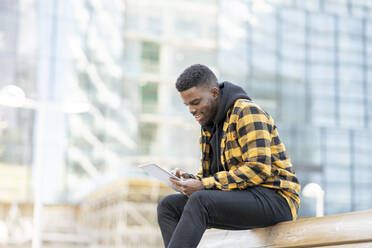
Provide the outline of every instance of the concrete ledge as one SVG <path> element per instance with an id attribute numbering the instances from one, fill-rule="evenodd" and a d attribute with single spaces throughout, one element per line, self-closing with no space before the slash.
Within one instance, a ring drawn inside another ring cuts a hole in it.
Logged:
<path id="1" fill-rule="evenodd" d="M 248 247 L 316 247 L 320 246 L 337 247 L 372 247 L 372 210 L 367 211 L 353 212 L 343 214 L 312 218 L 305 218 L 294 221 L 280 223 L 270 227 L 239 231 L 231 231 L 211 229 L 206 231 L 198 247 L 201 248 L 235 247 L 233 248 Z"/>

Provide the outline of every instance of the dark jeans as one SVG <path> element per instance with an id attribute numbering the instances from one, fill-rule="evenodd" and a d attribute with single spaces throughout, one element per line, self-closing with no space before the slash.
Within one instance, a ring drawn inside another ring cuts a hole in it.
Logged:
<path id="1" fill-rule="evenodd" d="M 269 226 L 282 221 L 292 220 L 291 211 L 285 199 L 274 190 L 262 187 L 252 187 L 244 190 L 235 191 L 203 190 L 194 192 L 189 198 L 182 194 L 172 194 L 167 196 L 160 201 L 158 205 L 158 221 L 161 231 L 165 247 L 170 248 L 186 248 L 197 247 L 207 226 L 209 227 L 232 230 L 238 230 Z"/>

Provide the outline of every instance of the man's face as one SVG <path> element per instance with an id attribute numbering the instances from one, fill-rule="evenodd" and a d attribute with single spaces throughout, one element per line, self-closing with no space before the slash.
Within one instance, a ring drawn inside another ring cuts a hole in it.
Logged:
<path id="1" fill-rule="evenodd" d="M 201 86 L 199 87 L 193 87 L 187 90 L 180 92 L 180 95 L 185 105 L 189 107 L 189 112 L 194 116 L 195 120 L 199 122 L 202 126 L 209 123 L 214 120 L 215 116 L 217 112 L 219 91 L 216 87 L 213 88 Z"/>

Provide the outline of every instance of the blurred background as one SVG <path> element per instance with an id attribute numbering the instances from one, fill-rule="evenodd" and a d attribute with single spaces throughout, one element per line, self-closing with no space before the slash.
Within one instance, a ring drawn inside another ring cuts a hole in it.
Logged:
<path id="1" fill-rule="evenodd" d="M 372 208 L 372 149 L 370 145 L 372 135 L 372 2 L 367 0 L 113 0 L 0 0 L 0 247 L 162 247 L 162 242 L 156 219 L 156 203 L 172 190 L 143 174 L 136 166 L 144 163 L 155 162 L 168 169 L 180 167 L 196 173 L 200 165 L 199 127 L 182 103 L 174 86 L 177 77 L 189 64 L 204 63 L 215 71 L 220 81 L 229 80 L 242 86 L 253 99 L 274 117 L 303 188 L 310 186 L 303 195 L 299 218 L 335 214 Z"/>

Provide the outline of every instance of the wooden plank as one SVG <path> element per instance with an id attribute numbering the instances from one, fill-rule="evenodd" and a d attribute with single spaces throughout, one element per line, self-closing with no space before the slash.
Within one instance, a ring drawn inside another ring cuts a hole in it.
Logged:
<path id="1" fill-rule="evenodd" d="M 367 242 L 369 243 L 363 243 L 347 244 L 338 245 L 332 246 L 334 245 L 329 246 L 325 246 L 328 248 L 372 248 L 372 242 Z M 318 245 L 318 248 L 324 247 L 324 246 L 319 247 Z"/>
<path id="2" fill-rule="evenodd" d="M 372 242 L 372 210 L 367 211 L 353 212 L 343 214 L 314 218 L 306 218 L 295 221 L 281 223 L 271 227 L 240 231 L 208 230 L 203 237 L 199 247 L 203 248 L 214 247 L 224 247 L 234 245 L 234 248 L 247 247 L 247 243 L 251 247 L 306 247 L 323 246 L 358 243 L 365 243 Z"/>

